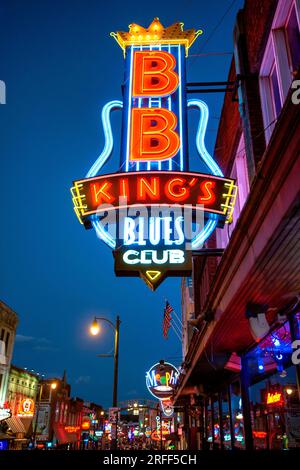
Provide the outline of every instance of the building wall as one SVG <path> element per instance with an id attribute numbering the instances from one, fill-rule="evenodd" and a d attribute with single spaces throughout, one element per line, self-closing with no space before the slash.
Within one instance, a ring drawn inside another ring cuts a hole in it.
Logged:
<path id="1" fill-rule="evenodd" d="M 252 185 L 261 166 L 264 156 L 268 150 L 270 140 L 286 102 L 288 90 L 296 73 L 291 63 L 290 52 L 291 47 L 286 32 L 287 22 L 292 8 L 296 9 L 299 23 L 300 11 L 299 3 L 295 0 L 254 0 L 245 2 L 245 8 L 238 13 L 234 34 L 235 51 L 228 75 L 228 80 L 233 81 L 241 74 L 237 97 L 233 97 L 231 93 L 225 94 L 215 147 L 215 155 L 225 175 L 235 178 L 239 189 L 232 224 L 216 230 L 216 242 L 212 236 L 208 243 L 208 247 L 227 248 L 240 216 L 247 201 Z M 220 259 L 209 259 L 205 260 L 196 260 L 194 277 L 195 283 L 195 316 L 200 315 L 205 307 L 210 290 Z M 276 115 L 274 94 L 269 74 L 272 66 L 275 67 L 279 95 Z"/>
<path id="2" fill-rule="evenodd" d="M 181 288 L 182 300 L 182 353 L 183 357 L 185 357 L 190 341 L 192 334 L 192 328 L 189 324 L 189 320 L 194 319 L 195 309 L 194 304 L 193 283 L 191 278 L 182 278 Z"/>
<path id="3" fill-rule="evenodd" d="M 8 401 L 13 415 L 17 415 L 18 413 L 19 407 L 21 400 L 26 398 L 30 398 L 35 401 L 37 396 L 39 379 L 38 376 L 23 369 L 21 369 L 15 366 L 11 365 L 10 369 L 6 399 Z"/>
<path id="4" fill-rule="evenodd" d="M 0 407 L 3 405 L 6 399 L 8 383 L 9 379 L 9 374 L 13 351 L 16 329 L 19 321 L 16 313 L 2 301 L 0 301 Z"/>

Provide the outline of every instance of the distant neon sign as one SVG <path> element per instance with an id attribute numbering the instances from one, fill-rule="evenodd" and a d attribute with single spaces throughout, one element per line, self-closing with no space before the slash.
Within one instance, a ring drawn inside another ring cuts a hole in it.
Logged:
<path id="1" fill-rule="evenodd" d="M 90 428 L 90 424 L 91 426 L 90 420 L 84 420 L 82 423 L 81 428 L 84 430 L 89 430 Z"/>
<path id="2" fill-rule="evenodd" d="M 76 433 L 80 431 L 80 426 L 65 426 L 64 428 L 66 432 L 71 433 Z"/>
<path id="3" fill-rule="evenodd" d="M 192 269 L 192 256 L 186 252 L 200 248 L 216 228 L 230 222 L 237 192 L 233 179 L 225 178 L 220 168 L 205 147 L 204 138 L 208 121 L 208 108 L 204 102 L 198 99 L 186 100 L 186 58 L 189 48 L 202 32 L 193 29 L 184 31 L 182 23 L 177 23 L 165 29 L 156 17 L 147 29 L 131 23 L 129 32 L 111 33 L 125 53 L 125 73 L 123 101 L 111 101 L 105 105 L 102 111 L 102 120 L 105 138 L 104 149 L 87 173 L 86 178 L 75 181 L 71 190 L 76 214 L 86 228 L 94 228 L 98 237 L 114 250 L 116 276 L 141 276 L 153 290 L 168 276 L 190 276 Z M 202 161 L 208 169 L 208 173 L 188 172 L 188 136 L 187 109 L 196 109 L 201 113 L 196 138 L 196 147 Z M 120 170 L 113 174 L 99 174 L 113 152 L 113 135 L 110 122 L 111 112 L 117 109 L 122 110 L 121 155 Z M 167 208 L 179 210 L 190 209 L 191 215 L 181 214 L 185 226 L 180 228 L 183 235 L 180 245 L 180 253 L 168 252 L 170 241 L 176 241 L 175 226 L 179 227 L 180 214 L 171 216 L 165 213 L 159 216 L 158 209 Z M 134 224 L 138 226 L 138 236 L 132 243 L 136 244 L 136 254 L 123 248 L 129 244 L 125 234 Z M 170 219 L 170 230 L 160 230 L 159 225 L 162 219 Z M 137 217 L 132 210 L 145 209 L 137 224 Z M 196 227 L 191 236 L 186 233 Z M 124 215 L 124 209 L 132 212 Z M 113 213 L 114 219 L 107 217 Z"/>
<path id="4" fill-rule="evenodd" d="M 0 421 L 5 420 L 11 417 L 12 415 L 11 410 L 10 408 L 0 407 Z"/>
<path id="5" fill-rule="evenodd" d="M 35 405 L 34 400 L 29 398 L 25 398 L 24 400 L 23 398 L 19 404 L 18 411 L 17 415 L 20 417 L 33 417 L 34 415 Z"/>
<path id="6" fill-rule="evenodd" d="M 282 392 L 276 391 L 274 392 L 268 392 L 267 395 L 267 401 L 266 399 L 267 405 L 269 405 L 277 404 L 282 405 L 283 403 L 283 396 Z"/>

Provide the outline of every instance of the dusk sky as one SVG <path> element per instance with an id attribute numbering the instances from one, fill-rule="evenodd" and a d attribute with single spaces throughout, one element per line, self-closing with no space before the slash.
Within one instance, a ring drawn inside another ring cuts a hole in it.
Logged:
<path id="1" fill-rule="evenodd" d="M 28 368 L 50 377 L 60 377 L 66 369 L 72 395 L 107 406 L 112 406 L 113 359 L 96 358 L 97 354 L 110 352 L 113 347 L 113 332 L 105 326 L 100 336 L 91 338 L 87 329 L 94 316 L 104 316 L 114 321 L 117 314 L 121 316 L 119 379 L 119 401 L 138 398 L 151 398 L 145 387 L 145 371 L 162 358 L 179 366 L 181 362 L 181 343 L 172 330 L 167 341 L 162 336 L 162 322 L 165 299 L 169 301 L 177 315 L 181 316 L 180 279 L 168 279 L 153 293 L 139 278 L 115 278 L 112 251 L 99 240 L 93 230 L 85 230 L 79 223 L 73 210 L 70 190 L 73 180 L 83 178 L 103 149 L 104 141 L 100 118 L 102 106 L 108 101 L 121 98 L 121 87 L 124 71 L 123 53 L 109 33 L 118 30 L 127 31 L 130 23 L 134 22 L 146 27 L 157 16 L 165 27 L 182 20 L 187 28 L 201 28 L 204 32 L 190 50 L 187 66 L 187 81 L 218 81 L 227 79 L 233 45 L 232 31 L 238 9 L 243 5 L 242 0 L 135 1 L 65 0 L 20 1 L 2 0 L 0 4 L 0 79 L 6 82 L 8 104 L 0 106 L 1 202 L 1 269 L 0 298 L 20 316 L 13 360 L 14 365 Z M 211 108 L 205 144 L 212 154 L 224 94 L 199 95 Z M 103 172 L 117 171 L 119 163 L 120 117 L 113 117 L 115 151 Z M 191 169 L 201 171 L 202 167 L 194 149 L 196 119 L 190 118 L 190 141 Z"/>

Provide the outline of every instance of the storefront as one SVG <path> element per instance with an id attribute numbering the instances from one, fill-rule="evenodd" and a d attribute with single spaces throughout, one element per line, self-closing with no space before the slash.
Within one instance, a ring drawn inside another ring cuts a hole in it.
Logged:
<path id="1" fill-rule="evenodd" d="M 265 449 L 271 450 L 300 448 L 300 412 L 299 389 L 299 365 L 292 364 L 292 344 L 295 338 L 299 338 L 300 322 L 300 313 L 294 313 L 289 319 L 274 327 L 268 335 L 241 357 L 241 364 L 243 369 L 240 373 L 234 374 L 226 381 L 220 384 L 203 399 L 201 449 L 246 449 L 246 432 L 248 432 L 248 449 L 250 432 L 254 450 Z"/>

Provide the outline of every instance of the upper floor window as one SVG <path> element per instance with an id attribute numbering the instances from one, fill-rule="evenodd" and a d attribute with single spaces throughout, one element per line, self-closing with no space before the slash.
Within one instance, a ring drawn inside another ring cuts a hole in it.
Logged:
<path id="1" fill-rule="evenodd" d="M 297 0 L 279 0 L 273 21 L 271 30 L 263 58 L 260 71 L 260 90 L 266 140 L 269 141 L 276 122 L 284 103 L 296 72 L 300 64 L 300 16 L 298 2 Z"/>
<path id="2" fill-rule="evenodd" d="M 231 224 L 225 224 L 224 229 L 217 229 L 217 247 L 221 248 L 225 248 L 228 243 L 232 233 L 236 225 L 238 219 L 248 196 L 249 190 L 249 182 L 247 166 L 245 146 L 244 136 L 242 133 L 239 143 L 235 156 L 232 168 L 230 175 L 231 178 L 235 179 L 236 183 L 238 187 L 238 191 Z"/>

